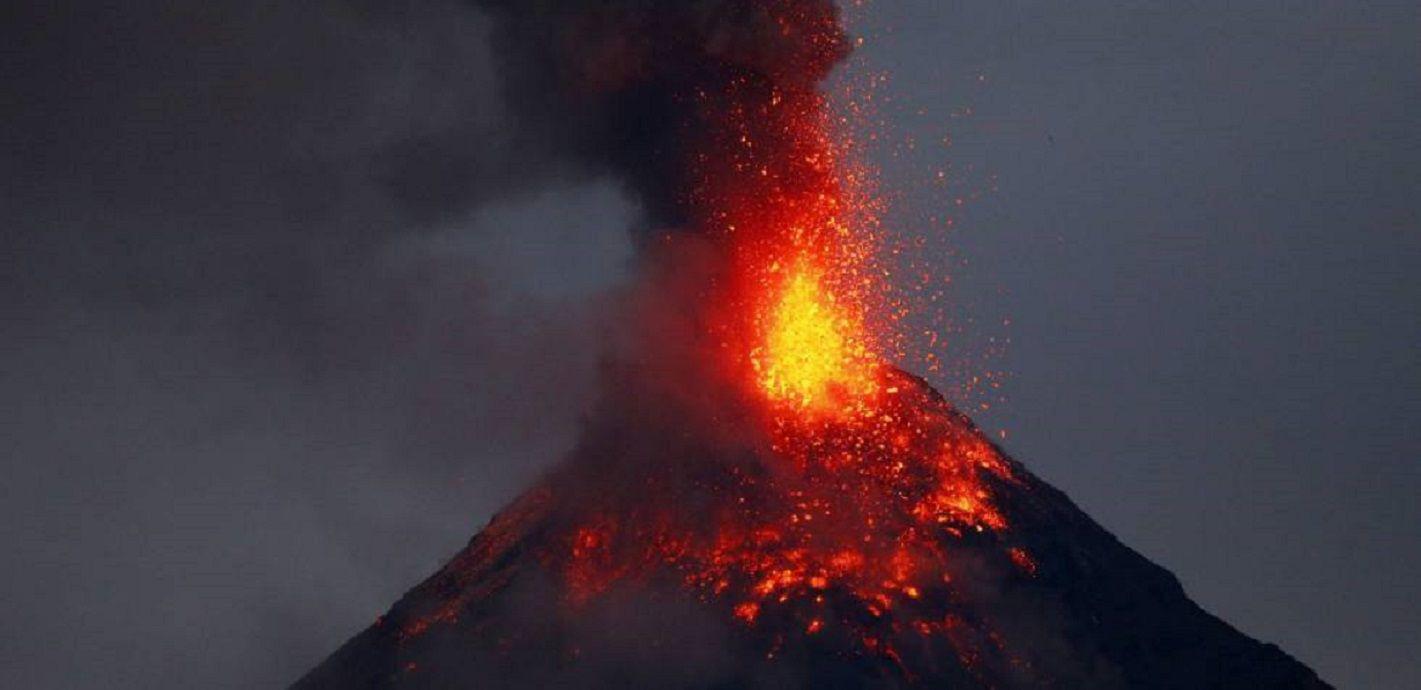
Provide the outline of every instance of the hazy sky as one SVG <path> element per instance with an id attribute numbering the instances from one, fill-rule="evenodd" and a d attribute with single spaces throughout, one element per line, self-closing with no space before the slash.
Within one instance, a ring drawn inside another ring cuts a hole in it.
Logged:
<path id="1" fill-rule="evenodd" d="M 456 3 L 53 3 L 4 11 L 0 174 L 0 438 L 3 442 L 0 686 L 36 688 L 277 687 L 298 676 L 437 566 L 569 443 L 592 383 L 597 291 L 622 279 L 630 252 L 624 230 L 638 215 L 612 183 L 578 176 L 509 139 L 479 19 Z M 869 38 L 855 68 L 891 73 L 884 113 L 897 135 L 924 143 L 912 155 L 881 155 L 896 228 L 937 232 L 924 219 L 951 208 L 955 229 L 935 241 L 969 354 L 992 335 L 1012 342 L 988 367 L 1008 371 L 1007 401 L 978 420 L 1009 432 L 1006 448 L 1136 549 L 1175 572 L 1197 601 L 1247 633 L 1279 644 L 1340 687 L 1397 690 L 1421 686 L 1421 468 L 1421 132 L 1421 20 L 1414 2 L 959 2 L 878 0 L 853 28 Z M 939 168 L 949 174 L 947 188 L 924 184 Z"/>

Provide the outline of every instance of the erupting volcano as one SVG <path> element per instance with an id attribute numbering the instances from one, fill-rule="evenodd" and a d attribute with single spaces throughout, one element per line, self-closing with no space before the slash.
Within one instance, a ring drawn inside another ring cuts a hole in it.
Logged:
<path id="1" fill-rule="evenodd" d="M 851 46 L 829 0 L 483 1 L 505 60 L 512 106 L 542 113 L 537 134 L 566 148 L 569 160 L 623 178 L 648 211 L 639 280 L 622 301 L 603 376 L 603 391 L 578 446 L 559 468 L 493 520 L 452 561 L 295 686 L 301 688 L 647 687 L 1322 688 L 1316 675 L 1275 648 L 1247 638 L 1189 602 L 1172 576 L 1124 546 L 1004 453 L 926 383 L 899 368 L 908 349 L 897 322 L 912 305 L 896 293 L 878 220 L 881 206 L 845 113 L 820 87 Z M 548 112 L 575 114 L 576 127 L 548 121 Z"/>

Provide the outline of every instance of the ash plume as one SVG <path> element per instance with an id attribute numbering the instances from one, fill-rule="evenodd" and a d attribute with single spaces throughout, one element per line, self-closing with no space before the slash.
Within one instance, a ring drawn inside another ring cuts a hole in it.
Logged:
<path id="1" fill-rule="evenodd" d="M 611 175 L 622 181 L 644 209 L 647 230 L 684 229 L 702 219 L 695 198 L 694 160 L 715 133 L 697 103 L 698 95 L 724 93 L 734 83 L 754 102 L 811 97 L 815 87 L 849 51 L 834 2 L 827 0 L 623 0 L 612 2 L 549 0 L 470 0 L 491 19 L 490 43 L 501 78 L 502 96 L 519 150 L 529 156 L 548 155 L 582 175 Z M 396 197 L 423 213 L 453 213 L 472 202 L 460 173 L 477 169 L 476 151 L 461 152 L 457 141 L 419 140 L 408 143 L 408 152 L 454 147 L 441 164 L 432 166 L 426 156 L 396 157 L 386 176 Z M 759 123 L 754 137 L 768 150 L 779 148 L 784 131 L 773 118 Z"/>

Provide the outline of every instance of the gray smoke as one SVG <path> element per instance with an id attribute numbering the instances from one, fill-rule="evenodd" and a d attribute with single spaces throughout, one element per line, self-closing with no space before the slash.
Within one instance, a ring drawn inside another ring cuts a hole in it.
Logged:
<path id="1" fill-rule="evenodd" d="M 594 383 L 596 295 L 624 278 L 631 253 L 624 231 L 639 215 L 618 184 L 573 171 L 564 159 L 517 140 L 488 43 L 489 24 L 477 9 L 454 2 L 420 2 L 376 9 L 331 2 L 100 3 L 86 2 L 10 6 L 3 14 L 4 80 L 0 272 L 0 424 L 6 480 L 0 512 L 6 643 L 0 646 L 0 686 L 36 688 L 272 688 L 291 681 L 455 550 L 492 513 L 570 444 Z M 437 213 L 408 190 L 458 187 L 459 204 Z"/>

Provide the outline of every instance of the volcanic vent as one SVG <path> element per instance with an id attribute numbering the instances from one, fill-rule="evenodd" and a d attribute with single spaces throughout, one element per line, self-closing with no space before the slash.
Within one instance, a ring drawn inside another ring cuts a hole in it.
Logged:
<path id="1" fill-rule="evenodd" d="M 578 446 L 557 470 L 503 512 L 446 566 L 296 684 L 295 688 L 752 688 L 756 687 L 1151 688 L 1323 688 L 1316 675 L 1280 651 L 1244 636 L 1190 603 L 1173 577 L 1131 551 L 1006 455 L 927 384 L 893 365 L 908 348 L 895 325 L 906 308 L 884 263 L 872 178 L 820 83 L 848 51 L 837 11 L 828 0 L 480 1 L 499 28 L 512 105 L 538 114 L 527 125 L 565 149 L 570 161 L 626 179 L 662 232 L 645 236 L 640 281 L 624 298 L 608 350 L 602 394 Z M 581 114 L 575 124 L 547 118 L 548 112 Z"/>

